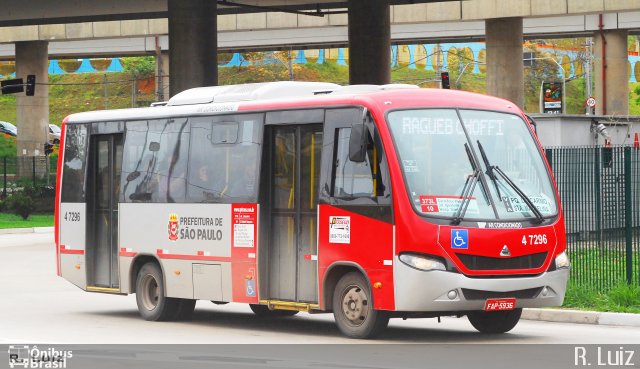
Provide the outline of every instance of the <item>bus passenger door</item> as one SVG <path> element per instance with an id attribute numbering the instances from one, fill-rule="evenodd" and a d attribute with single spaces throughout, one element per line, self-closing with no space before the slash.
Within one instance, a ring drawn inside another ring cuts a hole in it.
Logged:
<path id="1" fill-rule="evenodd" d="M 88 192 L 87 197 L 88 209 L 87 256 L 88 290 L 92 287 L 118 289 L 119 285 L 118 270 L 118 205 L 123 142 L 121 133 L 111 135 L 95 135 L 91 137 L 88 173 Z"/>
<path id="2" fill-rule="evenodd" d="M 269 194 L 268 227 L 269 232 L 267 287 L 268 299 L 314 303 L 318 301 L 317 292 L 317 197 L 322 141 L 322 125 L 292 125 L 272 126 L 267 132 L 269 147 L 268 172 Z"/>

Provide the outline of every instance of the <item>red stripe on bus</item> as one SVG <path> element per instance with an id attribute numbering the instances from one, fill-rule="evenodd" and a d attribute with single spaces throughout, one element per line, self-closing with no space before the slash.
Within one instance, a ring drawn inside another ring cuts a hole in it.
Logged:
<path id="1" fill-rule="evenodd" d="M 157 255 L 162 259 L 170 259 L 193 260 L 201 260 L 212 261 L 231 262 L 233 258 L 229 257 L 210 256 L 198 255 L 172 254 L 166 254 L 158 251 Z"/>
<path id="2" fill-rule="evenodd" d="M 83 250 L 75 249 L 71 249 L 61 248 L 60 250 L 60 254 L 75 254 L 82 255 L 86 252 Z"/>

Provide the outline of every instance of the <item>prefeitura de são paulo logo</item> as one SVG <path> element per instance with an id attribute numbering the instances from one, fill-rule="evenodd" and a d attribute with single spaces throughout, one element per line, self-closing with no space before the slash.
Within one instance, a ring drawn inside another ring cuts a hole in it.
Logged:
<path id="1" fill-rule="evenodd" d="M 173 213 L 169 215 L 168 230 L 169 240 L 174 241 L 178 240 L 178 233 L 179 229 L 178 216 Z"/>
<path id="2" fill-rule="evenodd" d="M 10 345 L 8 350 L 9 356 L 9 364 L 10 368 L 66 368 L 67 360 L 73 357 L 73 354 L 71 350 L 57 350 L 53 348 L 40 349 L 36 346 L 30 347 L 26 345 Z"/>

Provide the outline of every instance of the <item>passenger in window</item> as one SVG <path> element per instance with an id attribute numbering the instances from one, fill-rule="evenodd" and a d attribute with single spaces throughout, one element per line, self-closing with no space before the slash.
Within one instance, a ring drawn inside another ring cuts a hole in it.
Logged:
<path id="1" fill-rule="evenodd" d="M 171 203 L 176 202 L 183 202 L 186 188 L 186 179 L 185 181 L 186 174 L 184 165 L 176 165 L 176 161 L 172 159 L 172 163 L 170 166 L 167 174 L 157 174 L 156 176 L 158 184 L 157 202 L 167 202 Z"/>
<path id="2" fill-rule="evenodd" d="M 220 202 L 220 191 L 221 187 L 224 187 L 219 178 L 213 175 L 213 171 L 207 164 L 204 164 L 194 167 L 198 169 L 190 174 L 188 194 L 190 201 L 199 202 Z"/>
<path id="3" fill-rule="evenodd" d="M 249 155 L 249 157 L 239 157 L 236 161 L 237 164 L 231 168 L 241 168 L 241 169 L 232 171 L 230 177 L 227 189 L 223 194 L 224 197 L 229 197 L 233 199 L 246 199 L 255 197 L 257 172 L 256 174 L 256 162 L 255 155 Z"/>

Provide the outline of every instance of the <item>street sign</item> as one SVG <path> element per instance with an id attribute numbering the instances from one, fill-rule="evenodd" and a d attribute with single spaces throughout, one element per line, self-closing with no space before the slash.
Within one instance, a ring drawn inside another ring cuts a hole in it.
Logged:
<path id="1" fill-rule="evenodd" d="M 593 97 L 589 97 L 586 101 L 586 105 L 591 108 L 595 107 L 596 105 L 596 99 Z"/>

